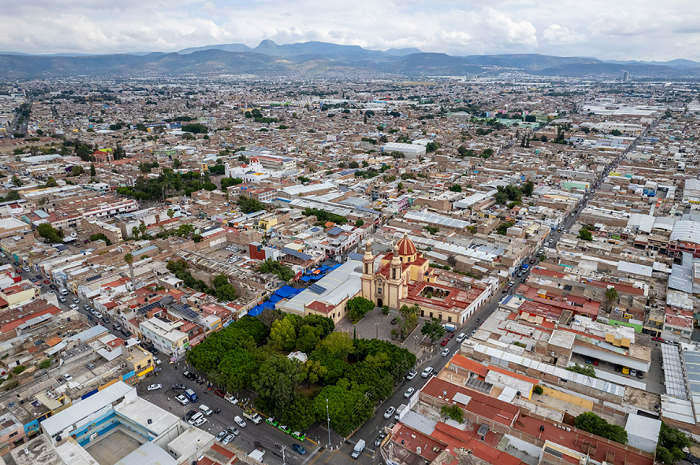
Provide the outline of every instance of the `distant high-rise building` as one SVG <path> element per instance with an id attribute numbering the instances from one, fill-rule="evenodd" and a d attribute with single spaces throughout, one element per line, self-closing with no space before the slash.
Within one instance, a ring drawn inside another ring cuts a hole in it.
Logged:
<path id="1" fill-rule="evenodd" d="M 627 83 L 629 80 L 629 72 L 627 71 L 623 71 L 622 80 L 623 83 Z"/>

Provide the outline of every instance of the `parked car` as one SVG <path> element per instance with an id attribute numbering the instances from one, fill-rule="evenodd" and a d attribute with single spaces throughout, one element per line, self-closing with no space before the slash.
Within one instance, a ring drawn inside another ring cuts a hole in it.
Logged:
<path id="1" fill-rule="evenodd" d="M 215 439 L 220 442 L 229 434 L 225 430 L 218 433 Z"/>
<path id="2" fill-rule="evenodd" d="M 460 343 L 466 338 L 466 334 L 465 333 L 461 333 L 456 337 L 456 341 L 459 343 Z"/>
<path id="3" fill-rule="evenodd" d="M 269 417 L 264 421 L 268 424 L 274 427 L 277 427 L 279 423 L 272 417 Z"/>
<path id="4" fill-rule="evenodd" d="M 441 346 L 445 346 L 449 341 L 449 340 L 450 339 L 446 338 L 442 340 L 441 345 Z"/>
<path id="5" fill-rule="evenodd" d="M 246 423 L 240 416 L 236 415 L 234 418 L 235 423 L 239 426 L 239 427 L 244 428 L 246 427 Z"/>
<path id="6" fill-rule="evenodd" d="M 237 436 L 241 433 L 240 432 L 236 427 L 232 426 L 228 426 L 227 429 L 228 432 Z"/>
<path id="7" fill-rule="evenodd" d="M 408 380 L 412 380 L 417 376 L 417 372 L 413 370 L 412 370 L 406 375 L 406 379 Z"/>
<path id="8" fill-rule="evenodd" d="M 448 348 L 446 348 L 442 350 L 441 355 L 444 357 L 448 356 L 450 352 L 450 349 Z"/>
<path id="9" fill-rule="evenodd" d="M 429 366 L 425 368 L 421 374 L 421 375 L 423 378 L 427 378 L 433 371 L 433 367 L 431 366 Z"/>
<path id="10" fill-rule="evenodd" d="M 398 322 L 398 318 L 396 317 L 395 317 L 391 320 L 391 324 L 394 325 Z"/>
<path id="11" fill-rule="evenodd" d="M 382 432 L 376 438 L 374 443 L 375 447 L 379 447 L 386 436 L 386 434 Z"/>
<path id="12" fill-rule="evenodd" d="M 112 326 L 115 331 L 120 331 L 122 330 L 122 326 L 118 323 L 114 323 Z"/>
<path id="13" fill-rule="evenodd" d="M 409 398 L 415 392 L 415 388 L 414 387 L 410 387 L 405 391 L 404 396 L 405 398 Z"/>
<path id="14" fill-rule="evenodd" d="M 108 317 L 104 316 L 102 319 L 102 321 L 106 324 L 108 324 L 110 321 Z"/>
<path id="15" fill-rule="evenodd" d="M 162 384 L 152 384 L 148 386 L 148 391 L 152 391 L 157 390 L 162 388 Z"/>
<path id="16" fill-rule="evenodd" d="M 215 394 L 220 397 L 225 397 L 226 393 L 225 391 L 221 390 L 215 390 Z"/>
<path id="17" fill-rule="evenodd" d="M 278 428 L 281 431 L 287 434 L 291 434 L 291 428 L 285 425 L 279 425 Z"/>
<path id="18" fill-rule="evenodd" d="M 235 405 L 236 403 L 237 405 L 237 400 L 232 394 L 228 393 L 226 395 L 225 393 L 224 399 L 228 401 L 230 403 Z"/>
<path id="19" fill-rule="evenodd" d="M 203 417 L 201 417 L 192 424 L 196 427 L 198 427 L 202 425 L 207 422 L 207 419 Z"/>
<path id="20" fill-rule="evenodd" d="M 384 414 L 384 418 L 387 419 L 391 418 L 395 411 L 396 411 L 395 407 L 391 406 L 386 410 L 386 411 Z"/>
<path id="21" fill-rule="evenodd" d="M 189 404 L 189 401 L 186 396 L 185 396 L 181 394 L 179 396 L 178 394 L 175 398 L 182 406 Z"/>
<path id="22" fill-rule="evenodd" d="M 63 377 L 64 380 L 67 381 L 71 381 L 73 379 L 71 375 L 69 374 L 64 374 Z"/>
<path id="23" fill-rule="evenodd" d="M 295 431 L 291 433 L 292 437 L 299 440 L 300 441 L 304 441 L 306 438 L 306 436 L 302 433 L 298 431 Z"/>
<path id="24" fill-rule="evenodd" d="M 58 299 L 61 303 L 66 303 L 66 301 L 65 297 L 61 296 L 59 296 Z"/>
<path id="25" fill-rule="evenodd" d="M 79 310 L 79 307 L 78 306 L 74 304 L 70 304 L 69 308 L 73 310 Z"/>
<path id="26" fill-rule="evenodd" d="M 229 434 L 220 442 L 225 445 L 231 442 L 235 439 L 235 435 L 231 434 Z"/>
<path id="27" fill-rule="evenodd" d="M 187 389 L 185 385 L 178 383 L 172 385 L 172 390 L 185 390 Z"/>
<path id="28" fill-rule="evenodd" d="M 94 369 L 95 367 L 95 365 L 91 363 L 89 363 L 85 365 L 86 368 L 90 370 Z"/>

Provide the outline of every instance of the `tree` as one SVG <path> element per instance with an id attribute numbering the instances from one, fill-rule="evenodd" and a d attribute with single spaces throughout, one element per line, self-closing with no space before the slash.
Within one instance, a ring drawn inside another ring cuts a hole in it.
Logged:
<path id="1" fill-rule="evenodd" d="M 173 209 L 168 209 L 167 212 L 168 217 L 171 219 L 174 217 L 175 213 Z"/>
<path id="2" fill-rule="evenodd" d="M 96 175 L 96 170 L 94 164 L 91 163 L 90 168 L 90 175 L 91 177 L 95 177 Z"/>
<path id="3" fill-rule="evenodd" d="M 515 222 L 510 220 L 509 221 L 505 221 L 501 222 L 497 228 L 497 233 L 500 235 L 506 235 L 507 233 L 507 229 L 513 226 Z"/>
<path id="4" fill-rule="evenodd" d="M 530 197 L 532 196 L 534 189 L 534 183 L 530 181 L 527 181 L 523 186 L 523 187 L 522 191 L 525 196 Z"/>
<path id="5" fill-rule="evenodd" d="M 270 340 L 272 344 L 277 350 L 290 351 L 294 349 L 297 338 L 296 331 L 293 324 L 289 318 L 285 317 L 286 318 L 273 322 L 270 334 Z"/>
<path id="6" fill-rule="evenodd" d="M 435 152 L 440 146 L 440 144 L 436 142 L 428 142 L 426 145 L 426 153 L 428 153 Z"/>
<path id="7" fill-rule="evenodd" d="M 62 238 L 58 231 L 54 228 L 48 223 L 42 223 L 37 227 L 37 231 L 41 237 L 52 243 L 58 243 L 62 242 Z"/>
<path id="8" fill-rule="evenodd" d="M 240 196 L 237 203 L 243 213 L 247 214 L 263 210 L 265 210 L 265 205 L 257 200 L 250 197 Z"/>
<path id="9" fill-rule="evenodd" d="M 363 219 L 359 218 L 355 223 L 355 227 L 361 227 L 365 224 L 364 223 Z"/>
<path id="10" fill-rule="evenodd" d="M 543 394 L 544 391 L 542 387 L 538 385 L 535 385 L 533 388 L 533 393 L 539 395 Z"/>
<path id="11" fill-rule="evenodd" d="M 331 357 L 342 360 L 354 351 L 353 341 L 347 333 L 339 332 L 333 332 L 327 336 L 324 340 L 320 342 L 319 347 L 321 349 L 325 349 Z"/>
<path id="12" fill-rule="evenodd" d="M 138 226 L 133 226 L 132 229 L 132 234 L 134 238 L 137 238 L 140 232 Z"/>
<path id="13" fill-rule="evenodd" d="M 225 178 L 221 179 L 221 188 L 223 189 L 243 183 L 243 180 L 240 178 L 235 178 L 227 177 L 229 178 Z"/>
<path id="14" fill-rule="evenodd" d="M 40 362 L 39 367 L 41 369 L 47 369 L 51 366 L 52 362 L 52 360 L 50 359 L 45 359 Z"/>
<path id="15" fill-rule="evenodd" d="M 446 405 L 442 406 L 440 412 L 444 417 L 449 418 L 462 424 L 464 421 L 463 412 L 461 408 L 456 404 L 450 406 Z"/>
<path id="16" fill-rule="evenodd" d="M 323 330 L 322 328 L 305 324 L 299 330 L 296 342 L 296 349 L 306 353 L 313 351 L 317 346 L 323 334 Z"/>
<path id="17" fill-rule="evenodd" d="M 251 385 L 251 381 L 257 372 L 258 364 L 253 351 L 240 348 L 226 352 L 218 366 L 218 369 L 224 377 L 227 390 L 232 391 L 239 391 Z"/>
<path id="18" fill-rule="evenodd" d="M 354 430 L 367 420 L 373 414 L 373 404 L 365 394 L 366 390 L 361 386 L 343 377 L 336 385 L 326 386 L 313 401 L 314 412 L 317 420 L 325 421 L 328 410 L 332 429 L 341 435 L 345 435 Z"/>
<path id="19" fill-rule="evenodd" d="M 575 424 L 576 428 L 586 431 L 622 444 L 626 444 L 628 439 L 627 434 L 624 428 L 618 425 L 614 425 L 609 423 L 604 419 L 592 412 L 585 412 L 575 417 Z"/>
<path id="20" fill-rule="evenodd" d="M 381 312 L 383 316 L 387 316 L 389 314 L 390 310 L 389 306 L 387 305 L 383 305 L 381 309 Z"/>
<path id="21" fill-rule="evenodd" d="M 352 324 L 356 324 L 364 317 L 366 313 L 374 309 L 374 303 L 371 301 L 360 296 L 351 299 L 347 302 L 346 306 L 346 310 Z"/>
<path id="22" fill-rule="evenodd" d="M 312 425 L 315 420 L 315 416 L 312 402 L 308 396 L 298 395 L 284 408 L 280 417 L 280 421 L 285 425 L 289 427 L 294 431 L 305 431 Z"/>
<path id="23" fill-rule="evenodd" d="M 20 179 L 17 175 L 13 175 L 11 179 L 14 186 L 15 186 L 19 187 L 23 185 L 22 181 Z"/>
<path id="24" fill-rule="evenodd" d="M 426 336 L 430 338 L 432 343 L 434 343 L 443 336 L 445 331 L 442 325 L 440 320 L 436 318 L 432 318 L 431 320 L 425 322 L 424 326 L 421 329 L 421 333 Z"/>
<path id="25" fill-rule="evenodd" d="M 49 177 L 46 182 L 45 187 L 49 188 L 51 187 L 55 187 L 58 185 L 56 181 L 53 177 Z"/>
<path id="26" fill-rule="evenodd" d="M 296 360 L 292 360 L 283 355 L 274 354 L 266 359 L 260 366 L 257 376 L 253 379 L 252 386 L 260 396 L 256 401 L 262 401 L 262 404 L 268 406 L 277 414 L 285 409 L 286 405 L 294 399 L 295 393 L 295 389 L 301 378 L 303 370 L 303 366 Z"/>
<path id="27" fill-rule="evenodd" d="M 403 305 L 399 310 L 398 325 L 398 330 L 399 336 L 403 339 L 415 328 L 420 311 L 420 307 L 416 305 L 409 307 L 407 305 Z"/>
<path id="28" fill-rule="evenodd" d="M 133 267 L 134 258 L 132 254 L 128 253 L 124 255 L 124 261 L 129 267 L 131 283 L 132 283 L 132 287 L 135 288 L 135 283 Z"/>
<path id="29" fill-rule="evenodd" d="M 677 429 L 670 428 L 662 421 L 659 437 L 659 440 L 657 445 L 656 456 L 657 461 L 661 462 L 667 465 L 671 465 L 685 458 L 684 448 L 690 447 L 691 443 L 684 433 Z"/>
<path id="30" fill-rule="evenodd" d="M 307 378 L 308 382 L 314 384 L 319 383 L 320 380 L 326 377 L 328 370 L 320 361 L 311 359 L 306 362 Z"/>
<path id="31" fill-rule="evenodd" d="M 579 239 L 587 241 L 591 241 L 593 240 L 592 233 L 588 229 L 582 228 L 581 228 L 578 235 Z"/>
<path id="32" fill-rule="evenodd" d="M 75 165 L 71 168 L 71 172 L 72 176 L 78 176 L 82 174 L 83 174 L 83 169 L 81 166 Z"/>
<path id="33" fill-rule="evenodd" d="M 138 227 L 139 231 L 143 237 L 145 235 L 147 228 L 145 224 L 146 223 L 140 223 Z"/>
<path id="34" fill-rule="evenodd" d="M 497 204 L 504 204 L 508 201 L 508 197 L 506 193 L 504 192 L 500 192 L 500 191 L 495 194 L 495 200 Z"/>
<path id="35" fill-rule="evenodd" d="M 608 287 L 605 292 L 605 298 L 608 303 L 608 305 L 612 306 L 618 299 L 618 293 L 615 287 Z"/>
<path id="36" fill-rule="evenodd" d="M 261 263 L 258 269 L 259 272 L 265 274 L 269 273 L 274 274 L 280 279 L 287 282 L 294 278 L 295 274 L 293 270 L 289 267 L 275 260 L 271 259 L 267 259 Z"/>
<path id="37" fill-rule="evenodd" d="M 462 192 L 462 188 L 460 185 L 456 184 L 455 184 L 451 186 L 449 190 L 453 192 Z"/>
<path id="38" fill-rule="evenodd" d="M 182 167 L 182 162 L 179 158 L 175 158 L 174 160 L 173 158 L 173 167 L 174 169 L 178 169 Z"/>

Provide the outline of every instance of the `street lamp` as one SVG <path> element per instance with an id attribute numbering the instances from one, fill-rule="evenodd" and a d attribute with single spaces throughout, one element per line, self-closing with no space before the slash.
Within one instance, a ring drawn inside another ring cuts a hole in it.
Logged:
<path id="1" fill-rule="evenodd" d="M 331 440 L 330 425 L 329 409 L 328 404 L 328 398 L 326 399 L 327 415 L 328 435 L 328 448 L 330 449 Z"/>
<path id="2" fill-rule="evenodd" d="M 378 339 L 378 331 L 379 323 L 377 322 L 375 323 L 376 331 L 376 339 Z"/>

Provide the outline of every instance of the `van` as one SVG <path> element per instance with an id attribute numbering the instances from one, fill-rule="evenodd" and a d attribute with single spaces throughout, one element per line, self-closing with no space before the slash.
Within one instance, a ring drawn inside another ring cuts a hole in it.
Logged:
<path id="1" fill-rule="evenodd" d="M 198 397 L 196 393 L 191 389 L 187 389 L 185 392 L 185 396 L 188 398 L 191 403 L 197 402 L 198 401 Z"/>
<path id="2" fill-rule="evenodd" d="M 204 416 L 201 412 L 197 412 L 193 415 L 192 415 L 188 421 L 189 424 L 195 424 L 199 419 L 204 418 Z"/>
<path id="3" fill-rule="evenodd" d="M 68 293 L 67 289 L 63 288 L 61 288 L 60 291 L 61 295 L 66 296 Z"/>
<path id="4" fill-rule="evenodd" d="M 211 415 L 213 412 L 209 407 L 203 404 L 199 406 L 200 413 L 201 412 L 207 416 L 211 416 Z"/>

